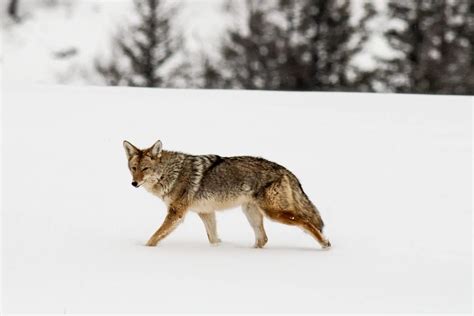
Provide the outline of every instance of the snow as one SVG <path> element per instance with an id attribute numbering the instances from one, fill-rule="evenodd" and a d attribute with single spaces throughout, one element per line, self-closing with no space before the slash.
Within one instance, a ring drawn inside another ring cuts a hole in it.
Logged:
<path id="1" fill-rule="evenodd" d="M 130 4 L 122 1 L 107 1 L 100 4 L 94 4 L 92 0 L 78 2 L 74 1 L 51 7 L 37 7 L 25 17 L 23 23 L 7 25 L 3 31 L 4 35 L 5 76 L 15 82 L 46 83 L 66 83 L 83 84 L 94 80 L 94 60 L 103 55 L 103 52 L 109 50 L 111 39 L 117 30 L 118 21 L 125 19 L 127 10 L 131 8 Z M 58 57 L 65 52 L 74 52 L 62 58 Z"/>
<path id="2" fill-rule="evenodd" d="M 3 92 L 2 264 L 3 313 L 53 313 L 222 312 L 470 312 L 472 303 L 471 240 L 472 210 L 471 201 L 472 97 L 331 93 L 314 93 L 96 88 L 41 86 L 15 86 L 4 82 Z M 299 177 L 306 192 L 319 208 L 326 223 L 326 233 L 334 247 L 324 252 L 311 237 L 294 228 L 265 220 L 269 241 L 265 249 L 253 249 L 253 232 L 239 208 L 218 213 L 218 230 L 223 243 L 217 247 L 209 246 L 203 225 L 195 214 L 190 213 L 183 224 L 155 249 L 143 245 L 165 217 L 165 205 L 144 190 L 132 188 L 122 143 L 123 138 L 145 148 L 161 138 L 165 148 L 197 154 L 250 155 L 262 156 L 286 166 Z"/>

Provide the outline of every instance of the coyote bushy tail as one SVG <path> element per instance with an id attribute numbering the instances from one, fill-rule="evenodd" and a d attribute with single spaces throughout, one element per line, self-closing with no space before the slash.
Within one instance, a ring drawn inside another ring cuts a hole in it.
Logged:
<path id="1" fill-rule="evenodd" d="M 319 231 L 323 233 L 324 223 L 316 206 L 312 203 L 304 191 L 301 184 L 295 175 L 289 172 L 290 178 L 291 183 L 292 181 L 292 187 L 296 189 L 293 190 L 293 196 L 298 208 L 308 216 Z"/>

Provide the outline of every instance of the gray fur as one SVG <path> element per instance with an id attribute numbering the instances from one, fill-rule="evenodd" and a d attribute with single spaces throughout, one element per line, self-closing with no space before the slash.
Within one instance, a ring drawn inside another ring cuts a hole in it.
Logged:
<path id="1" fill-rule="evenodd" d="M 189 209 L 200 214 L 213 214 L 217 210 L 242 205 L 245 213 L 256 234 L 256 247 L 263 247 L 267 239 L 263 226 L 262 215 L 276 221 L 300 227 L 311 234 L 325 247 L 331 245 L 322 234 L 323 222 L 317 209 L 304 192 L 298 179 L 288 170 L 282 166 L 262 158 L 246 156 L 230 157 L 223 157 L 216 155 L 194 155 L 162 150 L 160 140 L 148 149 L 135 151 L 135 147 L 127 142 L 125 144 L 130 169 L 136 183 L 144 185 L 147 190 L 163 199 L 169 208 L 169 222 L 165 222 L 148 243 L 154 245 L 170 232 L 167 227 L 176 227 L 175 221 L 181 220 Z M 215 216 L 200 216 L 206 227 L 210 242 L 215 243 L 218 239 L 215 229 Z"/>

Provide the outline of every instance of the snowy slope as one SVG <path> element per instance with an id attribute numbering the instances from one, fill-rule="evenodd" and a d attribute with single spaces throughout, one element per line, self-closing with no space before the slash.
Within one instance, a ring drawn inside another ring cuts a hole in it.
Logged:
<path id="1" fill-rule="evenodd" d="M 471 302 L 471 152 L 472 98 L 460 97 L 326 93 L 308 93 L 123 89 L 110 88 L 20 87 L 6 86 L 4 90 L 3 129 L 2 281 L 4 312 L 216 312 L 223 311 L 252 312 L 470 312 Z M 218 247 L 209 247 L 203 225 L 195 214 L 189 214 L 183 224 L 155 249 L 142 246 L 165 217 L 164 204 L 143 190 L 131 187 L 122 140 L 126 139 L 140 146 L 150 146 L 159 137 L 166 148 L 193 153 L 217 153 L 223 155 L 258 155 L 283 164 L 299 177 L 305 190 L 321 211 L 333 249 L 325 252 L 307 235 L 294 228 L 265 221 L 269 242 L 265 250 L 252 249 L 253 233 L 241 211 L 236 209 L 218 214 L 218 228 L 223 244 Z"/>

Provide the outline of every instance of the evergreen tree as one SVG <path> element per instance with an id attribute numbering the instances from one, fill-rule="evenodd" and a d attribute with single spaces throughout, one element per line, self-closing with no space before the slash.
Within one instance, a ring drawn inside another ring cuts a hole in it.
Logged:
<path id="1" fill-rule="evenodd" d="M 114 39 L 113 57 L 110 61 L 106 62 L 97 61 L 96 66 L 98 71 L 109 85 L 121 85 L 151 87 L 157 87 L 167 85 L 168 82 L 160 72 L 165 65 L 171 60 L 178 49 L 179 42 L 172 38 L 170 21 L 174 15 L 175 9 L 173 8 L 165 7 L 161 0 L 135 0 L 134 5 L 138 20 L 129 30 L 121 33 Z"/>
<path id="2" fill-rule="evenodd" d="M 326 0 L 319 0 L 317 1 L 306 1 L 302 11 L 308 13 L 303 16 L 303 30 L 309 40 L 311 57 L 310 64 L 312 68 L 310 85 L 318 88 L 318 90 L 345 90 L 349 91 L 353 90 L 357 91 L 359 87 L 349 80 L 348 73 L 352 69 L 351 62 L 353 57 L 360 52 L 368 36 L 365 24 L 374 14 L 374 8 L 366 3 L 366 15 L 358 26 L 351 23 L 351 1 L 347 0 L 338 1 Z M 367 77 L 359 76 L 359 81 Z"/>
<path id="3" fill-rule="evenodd" d="M 271 10 L 261 3 L 254 1 L 248 0 L 245 4 L 246 17 L 245 24 L 246 29 L 236 28 L 229 30 L 221 51 L 223 62 L 215 68 L 209 63 L 205 64 L 206 85 L 210 88 L 214 88 L 217 82 L 225 87 L 233 88 L 256 89 L 277 89 L 280 79 L 277 74 L 282 52 L 282 29 L 277 25 L 267 20 Z M 215 79 L 220 77 L 220 81 Z"/>
<path id="4" fill-rule="evenodd" d="M 386 69 L 381 72 L 383 80 L 387 86 L 396 92 L 414 93 L 453 94 L 474 94 L 473 67 L 474 36 L 473 5 L 472 0 L 422 0 L 418 1 L 404 0 L 391 0 L 388 5 L 389 13 L 393 21 L 400 22 L 386 32 L 387 41 L 393 49 L 401 54 L 397 58 L 386 60 Z"/>
<path id="5" fill-rule="evenodd" d="M 7 11 L 8 15 L 14 20 L 16 21 L 20 21 L 19 11 L 18 9 L 19 5 L 19 1 L 17 0 L 10 0 L 8 4 Z"/>
<path id="6" fill-rule="evenodd" d="M 218 68 L 221 66 L 219 62 L 212 61 L 207 57 L 201 57 L 201 70 L 199 76 L 202 82 L 197 84 L 197 87 L 217 89 L 224 89 L 232 87 L 232 84 L 228 79 L 223 73 L 223 69 Z"/>
<path id="7" fill-rule="evenodd" d="M 270 2 L 246 1 L 246 26 L 244 30 L 237 28 L 230 30 L 222 49 L 222 64 L 215 69 L 225 69 L 225 74 L 221 74 L 231 87 L 250 89 L 289 90 L 370 90 L 369 76 L 360 72 L 351 65 L 352 58 L 361 50 L 368 36 L 366 31 L 365 24 L 375 12 L 371 6 L 366 6 L 366 15 L 357 26 L 351 22 L 350 0 L 335 1 L 325 0 L 278 0 Z"/>

